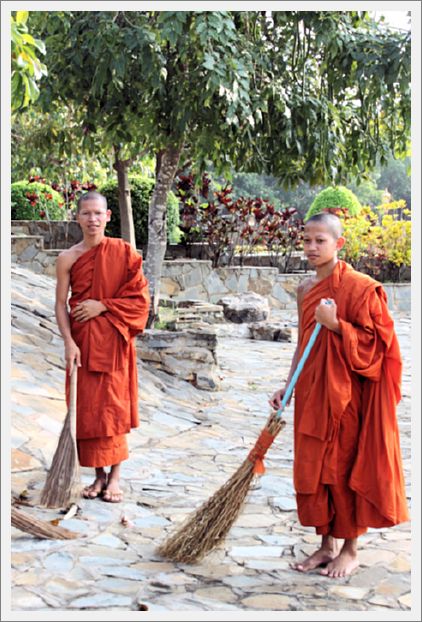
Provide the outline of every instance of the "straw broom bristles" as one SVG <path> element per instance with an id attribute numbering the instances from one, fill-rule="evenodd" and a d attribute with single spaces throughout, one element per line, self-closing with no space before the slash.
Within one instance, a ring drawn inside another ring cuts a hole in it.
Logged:
<path id="1" fill-rule="evenodd" d="M 75 364 L 70 381 L 70 392 L 69 407 L 60 436 L 59 440 L 45 484 L 40 499 L 41 504 L 47 507 L 52 508 L 65 507 L 80 496 L 80 482 L 79 465 L 76 438 L 76 401 L 77 379 L 77 369 Z"/>
<path id="2" fill-rule="evenodd" d="M 47 539 L 73 539 L 78 537 L 79 535 L 67 529 L 35 518 L 27 513 L 12 507 L 11 510 L 11 522 L 12 526 L 37 537 Z"/>
<path id="3" fill-rule="evenodd" d="M 201 559 L 224 539 L 239 514 L 250 487 L 251 482 L 255 474 L 255 462 L 250 459 L 251 453 L 228 481 L 216 491 L 212 497 L 201 505 L 198 510 L 189 517 L 174 534 L 158 547 L 157 552 L 163 557 L 177 562 L 192 563 Z M 268 432 L 274 438 L 284 426 L 286 422 L 273 414 L 269 418 L 263 431 Z M 268 446 L 258 457 L 262 460 Z"/>
<path id="4" fill-rule="evenodd" d="M 263 458 L 266 452 L 285 423 L 280 416 L 289 401 L 298 378 L 321 329 L 321 323 L 316 323 L 313 331 L 284 393 L 279 410 L 271 414 L 254 447 L 248 457 L 231 478 L 180 527 L 173 536 L 158 547 L 157 552 L 164 557 L 180 562 L 191 563 L 200 559 L 223 539 L 236 519 L 249 489 L 254 473 L 264 473 Z M 331 304 L 328 300 L 325 304 Z"/>

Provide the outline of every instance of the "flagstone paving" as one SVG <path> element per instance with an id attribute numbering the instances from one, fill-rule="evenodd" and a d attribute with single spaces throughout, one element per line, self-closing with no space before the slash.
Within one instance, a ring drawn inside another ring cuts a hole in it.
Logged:
<path id="1" fill-rule="evenodd" d="M 409 611 L 411 606 L 410 570 L 411 538 L 409 522 L 384 531 L 372 529 L 359 539 L 361 567 L 353 576 L 337 581 L 313 572 L 301 575 L 288 566 L 313 551 L 318 541 L 313 529 L 301 526 L 297 520 L 292 482 L 292 405 L 285 412 L 286 425 L 267 454 L 265 475 L 253 483 L 243 510 L 224 543 L 197 565 L 177 564 L 161 559 L 155 552 L 157 545 L 240 466 L 265 423 L 269 412 L 268 398 L 287 375 L 295 344 L 266 342 L 224 336 L 224 329 L 219 325 L 218 354 L 221 390 L 213 392 L 200 391 L 190 384 L 139 363 L 141 425 L 129 435 L 130 458 L 123 466 L 124 503 L 111 505 L 99 500 L 80 499 L 80 513 L 59 523 L 81 535 L 72 541 L 39 540 L 12 527 L 12 611 L 85 610 L 131 611 L 148 608 L 151 612 L 190 611 L 389 611 Z M 63 347 L 54 318 L 54 280 L 14 266 L 12 277 L 12 371 L 11 408 L 12 494 L 27 493 L 30 506 L 21 508 L 44 521 L 62 517 L 59 511 L 43 509 L 36 505 L 65 415 Z M 410 319 L 405 313 L 394 317 L 404 359 L 403 398 L 398 409 L 401 443 L 409 503 L 411 475 L 410 410 Z M 91 470 L 83 468 L 82 483 L 91 483 Z M 289 313 L 278 312 L 278 318 L 296 320 Z"/>

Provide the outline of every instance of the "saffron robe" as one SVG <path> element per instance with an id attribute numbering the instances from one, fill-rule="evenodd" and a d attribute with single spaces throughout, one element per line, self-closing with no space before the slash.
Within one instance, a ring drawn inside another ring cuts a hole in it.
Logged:
<path id="1" fill-rule="evenodd" d="M 301 312 L 299 353 L 303 352 L 315 325 L 314 312 L 321 298 L 333 298 L 336 303 L 341 335 L 323 327 L 298 380 L 295 391 L 295 434 L 294 483 L 297 495 L 298 515 L 302 524 L 317 526 L 317 532 L 345 538 L 356 537 L 368 527 L 383 528 L 408 520 L 396 411 L 396 406 L 401 397 L 401 379 L 402 361 L 393 322 L 387 307 L 387 297 L 381 285 L 370 277 L 356 271 L 343 261 L 339 261 L 330 276 L 318 283 L 304 295 Z"/>
<path id="2" fill-rule="evenodd" d="M 70 315 L 71 334 L 81 351 L 81 365 L 78 369 L 77 410 L 77 437 L 80 465 L 97 467 L 117 464 L 128 457 L 126 433 L 139 425 L 138 406 L 138 389 L 135 342 L 136 335 L 144 330 L 147 321 L 150 301 L 147 281 L 142 272 L 142 258 L 128 242 L 115 238 L 103 238 L 100 244 L 81 255 L 72 265 L 70 274 L 71 296 L 69 303 L 71 310 L 77 304 L 87 299 L 99 300 L 107 307 L 107 311 L 85 322 L 79 322 Z M 69 395 L 69 379 L 67 379 L 67 395 Z"/>

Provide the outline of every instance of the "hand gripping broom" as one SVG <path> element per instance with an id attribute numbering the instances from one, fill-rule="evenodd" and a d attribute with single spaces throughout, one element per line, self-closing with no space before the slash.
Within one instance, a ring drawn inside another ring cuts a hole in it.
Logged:
<path id="1" fill-rule="evenodd" d="M 79 465 L 76 438 L 76 411 L 77 389 L 77 368 L 74 362 L 73 370 L 70 379 L 70 387 L 69 408 L 63 426 L 59 440 L 45 484 L 40 499 L 41 504 L 50 508 L 66 507 L 74 500 L 80 496 L 80 482 Z"/>
<path id="2" fill-rule="evenodd" d="M 277 412 L 271 414 L 247 458 L 226 483 L 218 489 L 210 499 L 205 502 L 183 523 L 179 529 L 158 547 L 157 552 L 163 557 L 177 562 L 192 563 L 201 559 L 224 539 L 239 514 L 250 487 L 254 475 L 265 473 L 263 458 L 279 432 L 286 425 L 281 416 L 291 396 L 298 378 L 320 331 L 321 325 L 317 323 L 309 340 L 283 397 L 280 408 Z"/>

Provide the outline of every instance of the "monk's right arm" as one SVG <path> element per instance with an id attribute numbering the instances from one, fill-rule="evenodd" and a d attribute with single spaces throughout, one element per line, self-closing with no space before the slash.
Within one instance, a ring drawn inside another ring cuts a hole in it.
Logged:
<path id="1" fill-rule="evenodd" d="M 65 357 L 67 368 L 71 375 L 75 360 L 78 367 L 81 365 L 80 351 L 73 339 L 71 332 L 70 321 L 67 306 L 67 301 L 70 284 L 70 266 L 68 257 L 65 255 L 58 255 L 56 266 L 56 278 L 57 276 L 56 289 L 55 314 L 60 332 L 64 340 L 65 350 Z"/>

